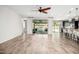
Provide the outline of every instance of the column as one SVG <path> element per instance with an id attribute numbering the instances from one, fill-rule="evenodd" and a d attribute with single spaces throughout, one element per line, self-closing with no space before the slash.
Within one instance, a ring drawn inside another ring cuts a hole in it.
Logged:
<path id="1" fill-rule="evenodd" d="M 52 19 L 48 19 L 48 34 L 52 34 Z"/>
<path id="2" fill-rule="evenodd" d="M 27 20 L 25 20 L 24 28 L 24 32 L 27 33 Z"/>
<path id="3" fill-rule="evenodd" d="M 28 18 L 27 23 L 27 34 L 32 34 L 32 19 Z"/>

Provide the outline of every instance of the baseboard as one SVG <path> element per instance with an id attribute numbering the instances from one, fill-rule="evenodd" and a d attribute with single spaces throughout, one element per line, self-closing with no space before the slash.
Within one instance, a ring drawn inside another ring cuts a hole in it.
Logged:
<path id="1" fill-rule="evenodd" d="M 21 35 L 18 35 L 13 38 L 4 40 L 0 42 L 0 44 L 1 44 L 14 39 L 23 35 L 23 33 L 19 34 Z"/>

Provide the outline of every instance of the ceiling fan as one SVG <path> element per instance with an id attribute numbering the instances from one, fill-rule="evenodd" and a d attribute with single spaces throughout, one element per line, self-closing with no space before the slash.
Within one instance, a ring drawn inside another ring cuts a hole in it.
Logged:
<path id="1" fill-rule="evenodd" d="M 44 8 L 40 7 L 39 8 L 38 10 L 32 10 L 35 11 L 41 12 L 47 14 L 49 12 L 47 11 L 51 9 L 51 7 Z"/>

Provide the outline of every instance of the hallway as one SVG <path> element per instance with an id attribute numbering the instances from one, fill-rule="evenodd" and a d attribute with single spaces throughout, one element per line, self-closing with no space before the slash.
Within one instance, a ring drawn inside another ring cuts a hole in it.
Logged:
<path id="1" fill-rule="evenodd" d="M 62 36 L 63 37 L 59 36 L 61 34 L 57 33 L 53 33 L 52 35 L 43 34 L 39 34 L 29 35 L 23 34 L 23 36 L 18 37 L 8 41 L 1 44 L 4 51 L 3 52 L 3 53 L 18 54 L 18 53 L 20 54 L 24 53 L 23 54 L 27 53 L 28 54 L 72 54 L 77 53 L 75 54 L 79 53 L 79 44 L 71 40 L 66 39 Z"/>

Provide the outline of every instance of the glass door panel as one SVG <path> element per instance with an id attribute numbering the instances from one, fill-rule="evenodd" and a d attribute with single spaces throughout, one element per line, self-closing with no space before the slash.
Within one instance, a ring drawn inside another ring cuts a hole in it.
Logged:
<path id="1" fill-rule="evenodd" d="M 48 30 L 48 25 L 47 20 L 33 20 L 33 33 L 36 34 L 47 34 Z"/>

